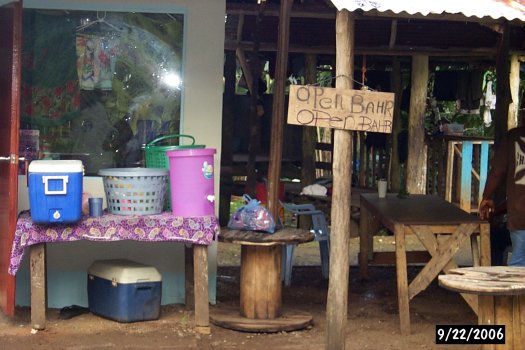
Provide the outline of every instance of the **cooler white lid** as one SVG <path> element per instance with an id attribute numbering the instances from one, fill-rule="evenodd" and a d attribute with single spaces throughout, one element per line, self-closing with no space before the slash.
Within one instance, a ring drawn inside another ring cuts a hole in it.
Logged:
<path id="1" fill-rule="evenodd" d="M 83 172 L 83 165 L 81 160 L 34 160 L 29 164 L 28 171 L 32 173 L 46 173 L 55 172 L 64 173 Z"/>
<path id="2" fill-rule="evenodd" d="M 153 282 L 160 282 L 162 279 L 161 275 L 155 267 L 124 259 L 111 259 L 109 260 L 99 260 L 94 262 L 88 269 L 88 274 L 118 283 L 123 284 Z"/>

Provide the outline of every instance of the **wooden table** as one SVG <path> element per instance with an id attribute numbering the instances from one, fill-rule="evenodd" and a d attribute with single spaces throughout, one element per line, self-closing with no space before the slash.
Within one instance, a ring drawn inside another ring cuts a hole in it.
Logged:
<path id="1" fill-rule="evenodd" d="M 525 268 L 521 267 L 493 266 L 495 267 L 480 267 L 460 268 L 451 270 L 448 275 L 439 276 L 439 284 L 443 287 L 458 292 L 478 295 L 478 325 L 505 325 L 506 344 L 483 344 L 481 349 L 485 350 L 500 349 L 518 350 L 524 348 L 525 344 Z"/>
<path id="2" fill-rule="evenodd" d="M 454 256 L 462 245 L 467 239 L 471 240 L 474 265 L 490 265 L 490 249 L 489 224 L 475 216 L 467 213 L 454 205 L 437 196 L 431 195 L 410 195 L 404 198 L 398 198 L 397 194 L 387 194 L 386 198 L 378 198 L 377 193 L 361 194 L 360 243 L 359 265 L 361 277 L 366 279 L 368 275 L 368 268 L 369 260 L 374 260 L 380 253 L 373 253 L 373 239 L 374 229 L 383 226 L 395 233 L 395 260 L 397 279 L 398 302 L 401 334 L 410 334 L 410 324 L 409 301 L 428 286 L 437 276 L 442 271 L 446 273 L 457 266 L 454 261 Z M 405 239 L 406 234 L 415 234 L 431 257 L 421 271 L 408 286 L 407 267 L 407 255 Z M 477 314 L 477 299 L 475 295 L 469 294 L 461 294 Z M 480 245 L 479 249 L 476 234 L 480 235 Z"/>
<path id="3" fill-rule="evenodd" d="M 33 223 L 28 212 L 23 212 L 18 218 L 11 258 L 9 272 L 15 274 L 21 261 L 25 248 L 29 247 L 30 253 L 31 311 L 31 322 L 34 329 L 41 330 L 46 328 L 47 293 L 46 282 L 46 244 L 54 242 L 69 242 L 81 240 L 106 241 L 132 240 L 139 241 L 172 241 L 190 244 L 193 246 L 195 319 L 195 330 L 200 333 L 210 334 L 208 290 L 208 256 L 207 245 L 211 244 L 219 229 L 217 218 L 213 216 L 189 217 L 178 217 L 165 213 L 155 215 L 127 216 L 108 214 L 95 218 L 84 216 L 79 222 L 72 224 L 39 225 Z"/>
<path id="4" fill-rule="evenodd" d="M 305 230 L 293 228 L 283 228 L 272 234 L 250 231 L 226 229 L 222 229 L 218 239 L 222 242 L 241 244 L 240 293 L 240 316 L 237 310 L 228 310 L 218 311 L 210 315 L 212 324 L 230 329 L 251 332 L 271 332 L 290 331 L 302 329 L 311 324 L 312 316 L 305 313 L 286 313 L 282 310 L 281 287 L 281 276 L 282 246 L 287 244 L 308 242 L 313 240 L 314 236 L 309 230 Z"/>

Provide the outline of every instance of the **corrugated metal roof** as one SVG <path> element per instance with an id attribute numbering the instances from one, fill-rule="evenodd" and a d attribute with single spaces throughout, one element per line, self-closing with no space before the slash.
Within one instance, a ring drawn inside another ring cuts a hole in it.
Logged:
<path id="1" fill-rule="evenodd" d="M 331 0 L 338 10 L 345 9 L 352 11 L 359 9 L 366 11 L 376 10 L 380 12 L 392 12 L 396 14 L 405 12 L 411 15 L 418 14 L 425 16 L 432 14 L 438 15 L 445 14 L 461 14 L 467 17 L 475 17 L 480 18 L 489 17 L 495 19 L 504 18 L 510 21 L 517 20 L 525 22 L 525 6 L 521 2 L 510 0 Z"/>

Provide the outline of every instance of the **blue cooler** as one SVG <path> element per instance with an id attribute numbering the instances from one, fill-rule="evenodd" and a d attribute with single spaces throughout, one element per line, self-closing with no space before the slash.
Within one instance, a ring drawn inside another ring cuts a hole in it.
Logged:
<path id="1" fill-rule="evenodd" d="M 160 315 L 162 280 L 160 273 L 154 267 L 123 259 L 103 260 L 96 261 L 88 268 L 88 298 L 89 308 L 92 313 L 121 322 L 132 322 L 158 319 Z"/>
<path id="2" fill-rule="evenodd" d="M 29 200 L 31 216 L 32 220 L 36 223 L 69 223 L 79 221 L 82 215 L 83 170 L 82 162 L 79 160 L 35 160 L 30 163 L 28 170 L 28 176 Z"/>

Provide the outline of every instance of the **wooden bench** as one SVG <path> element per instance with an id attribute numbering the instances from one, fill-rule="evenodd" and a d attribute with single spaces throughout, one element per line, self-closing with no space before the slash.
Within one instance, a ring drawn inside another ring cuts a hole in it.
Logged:
<path id="1" fill-rule="evenodd" d="M 478 294 L 478 325 L 505 325 L 505 337 L 506 341 L 504 345 L 483 344 L 481 350 L 501 349 L 516 350 L 523 349 L 525 345 L 525 268 L 521 267 L 493 266 L 459 268 L 451 270 L 448 275 L 442 275 L 438 277 L 440 285 L 445 288 L 462 293 Z"/>

